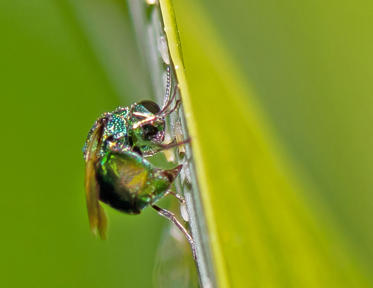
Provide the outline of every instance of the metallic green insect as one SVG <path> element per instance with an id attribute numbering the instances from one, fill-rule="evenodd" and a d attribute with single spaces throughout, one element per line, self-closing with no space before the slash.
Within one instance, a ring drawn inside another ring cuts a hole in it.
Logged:
<path id="1" fill-rule="evenodd" d="M 158 213 L 173 222 L 184 234 L 190 243 L 194 251 L 194 245 L 192 237 L 172 213 L 155 205 L 156 201 L 169 194 L 176 196 L 180 202 L 184 202 L 183 198 L 169 189 L 183 166 L 181 165 L 169 170 L 159 169 L 149 162 L 146 157 L 151 156 L 163 150 L 187 143 L 188 141 L 178 142 L 174 141 L 168 144 L 164 144 L 165 132 L 165 118 L 171 113 L 177 109 L 180 104 L 180 100 L 176 101 L 174 107 L 171 107 L 176 95 L 177 87 L 170 98 L 170 93 L 166 93 L 166 101 L 162 109 L 154 101 L 143 101 L 127 107 L 120 107 L 112 112 L 101 115 L 90 130 L 83 150 L 86 164 L 86 175 L 85 182 L 87 206 L 91 230 L 95 233 L 99 233 L 102 239 L 106 237 L 107 222 L 104 210 L 100 205 L 100 201 L 105 203 L 118 210 L 128 214 L 139 214 L 143 208 L 150 206 L 155 209 Z"/>

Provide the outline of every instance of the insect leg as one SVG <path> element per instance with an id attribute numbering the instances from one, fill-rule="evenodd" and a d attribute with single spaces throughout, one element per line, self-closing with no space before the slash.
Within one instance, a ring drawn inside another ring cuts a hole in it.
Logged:
<path id="1" fill-rule="evenodd" d="M 157 115 L 151 117 L 149 117 L 143 120 L 137 122 L 133 125 L 133 129 L 135 129 L 141 126 L 142 126 L 153 123 L 155 121 L 160 118 L 162 118 Z"/>
<path id="2" fill-rule="evenodd" d="M 148 124 L 150 124 L 159 119 L 162 119 L 170 114 L 180 107 L 181 101 L 180 99 L 177 100 L 174 107 L 170 109 L 169 109 L 171 104 L 175 98 L 177 89 L 178 89 L 177 84 L 174 89 L 174 92 L 172 96 L 167 102 L 160 112 L 153 116 L 145 118 L 144 120 L 138 121 L 138 122 L 134 124 L 133 128 L 135 129 L 141 126 Z M 141 114 L 139 113 L 133 113 L 132 110 L 132 106 L 129 113 L 130 115 L 135 114 Z"/>
<path id="3" fill-rule="evenodd" d="M 179 146 L 186 144 L 191 142 L 190 138 L 180 142 L 176 142 L 176 139 L 175 139 L 171 142 L 167 144 L 164 144 L 154 143 L 157 147 L 158 148 L 151 151 L 146 151 L 148 152 L 141 154 L 145 157 L 149 157 L 154 155 L 162 151 L 166 150 Z"/>
<path id="4" fill-rule="evenodd" d="M 167 192 L 165 196 L 168 195 L 173 195 L 181 204 L 185 204 L 185 200 L 183 196 L 182 195 L 170 190 L 168 191 Z"/>
<path id="5" fill-rule="evenodd" d="M 171 142 L 167 144 L 159 144 L 157 145 L 159 149 L 157 152 L 161 152 L 160 151 L 169 149 L 182 145 L 192 142 L 190 138 L 187 139 L 180 142 L 176 142 L 176 139 L 175 139 Z"/>
<path id="6" fill-rule="evenodd" d="M 152 205 L 152 208 L 156 210 L 158 213 L 160 215 L 166 218 L 175 224 L 180 231 L 184 234 L 191 246 L 192 250 L 193 258 L 196 259 L 195 243 L 192 237 L 188 232 L 184 226 L 179 222 L 173 213 L 160 207 L 156 205 Z"/>

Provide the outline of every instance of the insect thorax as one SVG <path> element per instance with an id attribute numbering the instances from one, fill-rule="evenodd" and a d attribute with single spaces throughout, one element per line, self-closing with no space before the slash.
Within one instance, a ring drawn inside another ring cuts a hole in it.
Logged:
<path id="1" fill-rule="evenodd" d="M 163 118 L 158 118 L 151 123 L 135 128 L 137 123 L 141 122 L 142 120 L 154 117 L 154 114 L 147 109 L 144 105 L 135 103 L 128 107 L 120 107 L 110 113 L 103 114 L 94 124 L 88 136 L 84 149 L 83 149 L 86 154 L 86 148 L 92 137 L 92 131 L 95 131 L 98 125 L 102 125 L 102 133 L 99 142 L 94 144 L 98 158 L 103 157 L 107 151 L 126 151 L 135 149 L 140 154 L 147 154 L 153 151 L 158 147 L 156 143 L 161 143 L 164 139 L 164 130 L 165 122 Z"/>

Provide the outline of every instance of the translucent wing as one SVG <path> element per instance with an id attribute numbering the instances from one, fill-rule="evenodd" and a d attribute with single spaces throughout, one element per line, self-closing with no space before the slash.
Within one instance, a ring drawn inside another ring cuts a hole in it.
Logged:
<path id="1" fill-rule="evenodd" d="M 97 162 L 97 155 L 96 150 L 100 145 L 100 141 L 103 127 L 102 123 L 98 121 L 93 128 L 87 141 L 85 149 L 85 156 L 86 166 L 85 183 L 86 197 L 87 207 L 91 231 L 96 235 L 98 231 L 101 238 L 106 239 L 107 222 L 107 218 L 104 210 L 101 206 L 99 202 L 99 187 L 96 178 L 96 171 L 95 167 Z"/>

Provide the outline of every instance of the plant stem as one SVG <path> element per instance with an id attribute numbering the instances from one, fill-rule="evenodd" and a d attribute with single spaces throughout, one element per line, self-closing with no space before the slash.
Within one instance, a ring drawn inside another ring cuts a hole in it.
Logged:
<path id="1" fill-rule="evenodd" d="M 128 0 L 135 31 L 138 39 L 139 49 L 146 61 L 151 79 L 155 97 L 162 104 L 166 90 L 167 67 L 171 66 L 171 79 L 175 87 L 177 79 L 178 89 L 176 99 L 184 98 L 183 94 L 187 94 L 187 84 L 185 79 L 184 72 L 180 41 L 177 34 L 176 22 L 174 16 L 173 9 L 169 1 L 160 1 L 160 3 L 150 4 L 145 1 L 132 0 Z M 194 164 L 192 150 L 190 145 L 186 145 L 175 157 L 179 160 L 186 159 L 183 164 L 183 168 L 180 173 L 180 179 L 177 184 L 178 193 L 184 194 L 188 214 L 191 233 L 194 239 L 197 259 L 196 263 L 199 273 L 200 283 L 202 287 L 216 287 L 216 282 L 207 226 L 202 205 L 197 177 Z M 189 136 L 186 120 L 182 106 L 178 111 L 170 117 L 170 133 L 172 137 L 187 139 Z M 170 53 L 171 47 L 177 47 L 178 51 L 177 59 Z M 170 30 L 177 37 L 169 37 Z"/>

